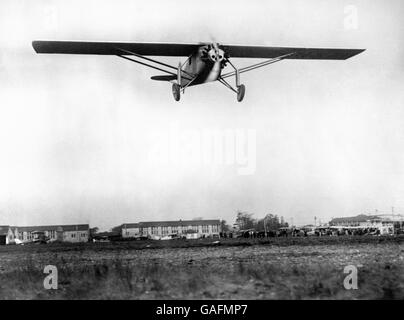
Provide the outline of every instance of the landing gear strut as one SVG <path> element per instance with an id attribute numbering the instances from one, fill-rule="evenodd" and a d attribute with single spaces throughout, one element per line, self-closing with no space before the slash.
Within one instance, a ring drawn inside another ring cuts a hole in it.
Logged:
<path id="1" fill-rule="evenodd" d="M 240 72 L 228 59 L 228 61 L 233 68 L 235 69 L 235 73 L 237 92 L 237 101 L 240 102 L 244 99 L 245 93 L 245 86 L 244 84 L 240 84 Z"/>
<path id="2" fill-rule="evenodd" d="M 237 101 L 239 102 L 243 101 L 245 94 L 246 89 L 244 84 L 240 84 L 240 70 L 235 67 L 230 61 L 228 58 L 227 61 L 233 68 L 235 70 L 233 75 L 235 75 L 236 88 L 234 88 L 222 77 L 221 77 L 217 80 L 220 82 L 228 88 L 236 93 L 237 97 Z"/>
<path id="3" fill-rule="evenodd" d="M 172 91 L 175 101 L 179 101 L 181 96 L 181 86 L 182 82 L 181 75 L 181 63 L 179 63 L 177 70 L 177 83 L 173 83 L 172 90 Z"/>
<path id="4" fill-rule="evenodd" d="M 179 63 L 177 70 L 177 82 L 172 84 L 172 91 L 175 101 L 179 101 L 181 96 L 181 90 L 183 94 L 185 93 L 185 89 L 192 84 L 197 77 L 197 75 L 193 75 L 183 70 L 182 69 L 185 64 L 191 59 L 191 55 L 183 64 Z M 185 80 L 187 81 L 182 81 L 183 78 L 187 79 Z"/>

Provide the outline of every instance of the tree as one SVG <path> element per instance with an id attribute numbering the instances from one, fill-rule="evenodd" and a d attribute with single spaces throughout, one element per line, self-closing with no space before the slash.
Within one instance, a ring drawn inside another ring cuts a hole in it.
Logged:
<path id="1" fill-rule="evenodd" d="M 221 232 L 225 232 L 229 231 L 230 227 L 225 220 L 221 220 L 220 223 L 221 228 Z"/>
<path id="2" fill-rule="evenodd" d="M 111 232 L 121 233 L 122 231 L 122 225 L 118 225 L 120 226 L 116 226 L 111 229 Z"/>
<path id="3" fill-rule="evenodd" d="M 271 214 L 267 214 L 263 219 L 254 219 L 252 214 L 244 212 L 238 211 L 235 223 L 238 226 L 239 230 L 254 229 L 258 231 L 276 231 L 280 228 L 289 226 L 282 216 L 280 218 L 276 215 Z"/>
<path id="4" fill-rule="evenodd" d="M 242 230 L 250 229 L 254 228 L 256 223 L 255 219 L 252 218 L 253 214 L 251 214 L 244 212 L 238 211 L 236 221 L 236 223 L 241 231 Z"/>
<path id="5" fill-rule="evenodd" d="M 264 223 L 265 219 L 258 219 L 255 226 L 255 229 L 260 231 L 265 230 L 265 225 Z"/>
<path id="6" fill-rule="evenodd" d="M 90 235 L 90 236 L 94 236 L 97 232 L 98 234 L 99 229 L 98 227 L 94 227 L 89 229 Z"/>
<path id="7" fill-rule="evenodd" d="M 98 233 L 99 229 L 98 227 L 92 227 L 94 228 L 90 228 L 89 231 L 89 236 L 88 241 L 92 241 L 97 233 Z"/>
<path id="8" fill-rule="evenodd" d="M 288 227 L 288 223 L 285 223 L 283 217 L 280 218 L 276 215 L 271 214 L 267 214 L 263 219 L 258 220 L 257 225 L 257 230 L 275 231 L 282 227 Z"/>

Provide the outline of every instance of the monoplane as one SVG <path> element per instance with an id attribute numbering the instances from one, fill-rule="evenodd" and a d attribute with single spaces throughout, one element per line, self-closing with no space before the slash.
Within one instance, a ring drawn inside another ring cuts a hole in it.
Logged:
<path id="1" fill-rule="evenodd" d="M 245 94 L 245 85 L 241 84 L 240 75 L 244 73 L 287 59 L 295 59 L 346 60 L 364 51 L 364 49 L 316 48 L 257 46 L 234 45 L 220 44 L 216 42 L 187 44 L 179 43 L 150 43 L 128 42 L 96 42 L 74 41 L 45 41 L 33 41 L 32 45 L 37 53 L 54 54 L 70 54 L 113 55 L 165 73 L 161 75 L 151 76 L 152 80 L 172 82 L 172 92 L 175 100 L 179 101 L 182 93 L 189 87 L 215 81 L 219 82 L 237 94 L 237 101 L 242 101 Z M 232 60 L 234 58 L 246 58 L 265 59 L 264 61 L 240 68 L 236 67 Z M 150 58 L 151 56 L 170 57 L 186 57 L 185 61 L 175 66 Z M 235 85 L 231 85 L 226 79 L 235 76 Z M 232 70 L 227 72 L 222 72 L 226 66 L 230 66 Z"/>

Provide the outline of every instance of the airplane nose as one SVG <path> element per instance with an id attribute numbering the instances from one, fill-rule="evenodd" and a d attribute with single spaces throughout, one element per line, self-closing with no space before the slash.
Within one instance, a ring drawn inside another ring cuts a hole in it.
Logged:
<path id="1" fill-rule="evenodd" d="M 224 54 L 223 50 L 220 49 L 217 44 L 212 44 L 211 48 L 209 52 L 209 56 L 210 60 L 214 62 L 221 61 L 224 59 Z"/>
<path id="2" fill-rule="evenodd" d="M 224 51 L 220 49 L 217 49 L 216 51 L 217 61 L 222 61 L 224 58 Z"/>

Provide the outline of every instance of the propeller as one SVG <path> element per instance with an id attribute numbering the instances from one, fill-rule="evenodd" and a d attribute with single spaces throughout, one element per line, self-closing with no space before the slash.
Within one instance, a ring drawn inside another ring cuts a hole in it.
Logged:
<path id="1" fill-rule="evenodd" d="M 222 68 L 226 66 L 227 65 L 227 61 L 225 60 L 229 57 L 228 56 L 220 47 L 219 43 L 214 40 L 210 43 L 205 43 L 205 46 L 202 47 L 201 54 L 201 59 L 204 61 L 221 61 L 221 66 Z M 212 55 L 212 51 L 213 49 L 214 53 Z"/>

